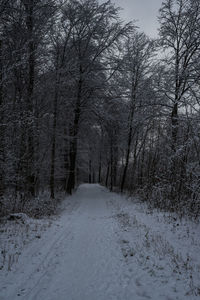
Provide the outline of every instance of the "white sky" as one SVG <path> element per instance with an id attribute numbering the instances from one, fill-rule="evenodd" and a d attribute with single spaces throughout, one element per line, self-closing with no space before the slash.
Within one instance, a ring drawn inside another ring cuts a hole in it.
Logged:
<path id="1" fill-rule="evenodd" d="M 152 37 L 156 37 L 157 35 L 157 29 L 159 25 L 157 20 L 158 12 L 159 8 L 160 8 L 163 1 L 164 0 L 112 0 L 112 2 L 116 3 L 116 5 L 123 8 L 124 9 L 121 13 L 122 16 L 126 21 L 137 20 L 139 21 L 135 24 L 140 27 L 141 31 L 143 31 L 148 35 Z"/>

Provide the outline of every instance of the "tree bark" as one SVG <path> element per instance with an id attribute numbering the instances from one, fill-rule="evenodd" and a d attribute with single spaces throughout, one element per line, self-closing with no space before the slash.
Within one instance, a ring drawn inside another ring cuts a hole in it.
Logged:
<path id="1" fill-rule="evenodd" d="M 0 39 L 0 198 L 3 196 L 4 192 L 4 175 L 2 163 L 3 163 L 4 153 L 4 137 L 3 120 L 4 118 L 3 113 L 3 66 L 2 47 L 2 42 Z"/>
<path id="2" fill-rule="evenodd" d="M 35 186 L 34 153 L 34 116 L 33 101 L 33 97 L 35 74 L 35 49 L 33 33 L 33 12 L 34 4 L 33 0 L 31 0 L 27 3 L 24 3 L 24 4 L 26 11 L 27 16 L 26 17 L 26 23 L 28 34 L 29 39 L 28 44 L 28 75 L 27 98 L 27 110 L 28 114 L 27 119 L 28 117 L 27 124 L 28 143 L 27 156 L 27 178 L 28 190 L 31 195 L 31 196 L 35 196 Z M 29 118 L 31 118 L 31 123 L 29 119 Z"/>
<path id="3" fill-rule="evenodd" d="M 101 177 L 102 165 L 101 156 L 101 152 L 100 154 L 99 160 L 99 164 L 98 177 L 98 182 L 101 183 Z"/>
<path id="4" fill-rule="evenodd" d="M 110 191 L 113 191 L 113 137 L 111 138 L 110 151 Z"/>
<path id="5" fill-rule="evenodd" d="M 75 186 L 75 178 L 76 174 L 75 173 L 76 167 L 77 147 L 77 137 L 79 129 L 79 123 L 81 111 L 80 106 L 81 102 L 82 86 L 83 83 L 82 78 L 82 68 L 80 65 L 80 76 L 78 84 L 78 91 L 76 104 L 74 112 L 74 120 L 73 125 L 70 131 L 70 140 L 71 138 L 70 145 L 70 155 L 69 153 L 70 159 L 70 171 L 67 186 L 67 191 L 70 195 Z"/>
<path id="6" fill-rule="evenodd" d="M 91 175 L 92 171 L 92 163 L 90 159 L 89 162 L 89 182 L 91 185 L 92 179 L 92 173 Z"/>
<path id="7" fill-rule="evenodd" d="M 177 49 L 176 57 L 175 74 L 175 95 L 174 104 L 171 115 L 171 136 L 172 140 L 171 145 L 172 152 L 171 167 L 171 172 L 170 176 L 171 182 L 171 196 L 172 202 L 176 197 L 177 199 L 177 176 L 178 172 L 177 167 L 177 160 L 178 158 L 176 154 L 177 150 L 177 146 L 178 126 L 178 112 L 179 92 L 180 85 L 179 80 L 179 57 L 178 59 L 179 53 L 179 49 Z"/>
<path id="8" fill-rule="evenodd" d="M 132 139 L 132 135 L 133 129 L 132 125 L 133 117 L 134 112 L 132 108 L 131 112 L 130 119 L 129 131 L 128 136 L 127 149 L 125 163 L 122 179 L 121 184 L 121 192 L 123 192 L 126 178 L 129 162 L 130 154 Z"/>
<path id="9" fill-rule="evenodd" d="M 110 162 L 108 162 L 106 175 L 106 179 L 105 183 L 106 187 L 108 187 L 108 183 L 110 168 Z"/>
<path id="10" fill-rule="evenodd" d="M 54 104 L 54 108 L 53 125 L 53 133 L 52 140 L 51 157 L 51 164 L 50 181 L 50 186 L 51 198 L 54 199 L 55 197 L 55 164 L 56 146 L 56 137 L 57 119 L 57 115 L 58 97 L 58 83 L 57 81 L 55 88 Z"/>

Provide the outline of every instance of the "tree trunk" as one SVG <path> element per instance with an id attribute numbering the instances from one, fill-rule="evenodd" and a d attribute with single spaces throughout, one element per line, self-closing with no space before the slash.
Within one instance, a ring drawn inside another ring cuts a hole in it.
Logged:
<path id="1" fill-rule="evenodd" d="M 91 175 L 92 171 L 92 163 L 90 159 L 89 162 L 89 182 L 91 185 L 92 179 L 92 173 Z"/>
<path id="2" fill-rule="evenodd" d="M 142 151 L 140 163 L 140 168 L 139 175 L 140 173 L 139 178 L 139 185 L 142 186 L 143 186 L 144 180 L 144 170 L 145 154 L 145 141 L 144 144 Z"/>
<path id="3" fill-rule="evenodd" d="M 113 191 L 113 139 L 111 138 L 110 153 L 110 191 Z"/>
<path id="4" fill-rule="evenodd" d="M 122 179 L 121 184 L 121 192 L 123 192 L 127 173 L 129 162 L 130 154 L 132 139 L 132 133 L 133 129 L 132 125 L 133 117 L 133 111 L 131 111 L 130 123 L 128 137 L 127 149 L 125 163 Z"/>
<path id="5" fill-rule="evenodd" d="M 117 180 L 118 164 L 118 149 L 117 145 L 115 145 L 114 150 L 114 155 L 113 170 L 113 185 L 116 186 L 117 184 Z"/>
<path id="6" fill-rule="evenodd" d="M 55 164 L 56 146 L 56 137 L 57 119 L 57 115 L 58 97 L 58 83 L 57 81 L 55 88 L 54 104 L 54 108 L 53 125 L 53 133 L 52 140 L 51 157 L 51 167 L 50 180 L 50 184 L 51 198 L 54 199 L 55 197 Z"/>
<path id="7" fill-rule="evenodd" d="M 70 145 L 70 156 L 69 154 L 70 160 L 70 172 L 67 185 L 67 192 L 70 194 L 72 194 L 72 190 L 74 189 L 75 185 L 75 173 L 76 163 L 77 147 L 77 141 L 75 137 L 74 140 Z"/>
<path id="8" fill-rule="evenodd" d="M 33 39 L 33 8 L 34 4 L 33 0 L 32 0 L 27 4 L 23 4 L 25 5 L 27 17 L 26 18 L 26 23 L 28 31 L 29 42 L 28 43 L 28 75 L 27 98 L 28 118 L 27 122 L 28 146 L 27 152 L 28 150 L 27 157 L 28 155 L 27 174 L 27 178 L 28 190 L 31 195 L 31 196 L 35 196 L 35 186 L 34 153 L 34 120 L 33 97 L 34 84 L 35 62 L 35 47 Z M 29 119 L 29 118 L 31 118 L 31 123 Z"/>
<path id="9" fill-rule="evenodd" d="M 175 104 L 172 111 L 171 118 L 172 134 L 172 143 L 171 147 L 174 154 L 175 153 L 177 149 L 177 142 L 178 126 L 178 105 L 176 102 Z"/>
<path id="10" fill-rule="evenodd" d="M 102 164 L 101 159 L 101 155 L 100 153 L 99 164 L 98 177 L 98 182 L 101 183 L 101 176 Z"/>
<path id="11" fill-rule="evenodd" d="M 70 145 L 70 171 L 67 186 L 67 191 L 70 195 L 75 186 L 75 171 L 76 167 L 77 147 L 77 137 L 79 129 L 79 123 L 81 110 L 80 107 L 81 102 L 82 86 L 82 69 L 80 65 L 80 78 L 78 84 L 78 91 L 76 105 L 74 112 L 74 119 L 73 126 L 70 131 L 70 140 L 71 138 Z"/>
<path id="12" fill-rule="evenodd" d="M 96 183 L 96 174 L 94 168 L 93 171 L 93 183 Z"/>
<path id="13" fill-rule="evenodd" d="M 0 39 L 0 198 L 3 196 L 4 192 L 4 177 L 3 166 L 2 166 L 4 158 L 4 136 L 3 119 L 4 119 L 3 114 L 3 66 L 2 47 L 2 42 Z"/>
<path id="14" fill-rule="evenodd" d="M 177 163 L 178 158 L 176 154 L 177 150 L 177 144 L 178 126 L 178 103 L 176 102 L 173 108 L 171 117 L 172 139 L 171 147 L 172 151 L 171 168 L 170 180 L 171 184 L 171 194 L 170 196 L 172 201 L 177 198 L 177 181 L 178 165 L 178 161 Z"/>
<path id="15" fill-rule="evenodd" d="M 106 179 L 105 183 L 106 187 L 108 187 L 108 183 L 110 168 L 110 161 L 107 166 Z"/>
<path id="16" fill-rule="evenodd" d="M 178 105 L 180 94 L 179 96 L 180 91 L 179 68 L 180 61 L 179 56 L 179 45 L 177 45 L 176 55 L 175 66 L 175 95 L 174 104 L 171 115 L 171 135 L 172 140 L 171 145 L 172 152 L 171 169 L 170 180 L 171 178 L 171 197 L 172 201 L 176 198 L 177 194 L 177 186 L 176 188 L 177 182 L 176 183 L 177 178 L 177 172 L 178 174 L 177 165 L 177 159 L 178 159 L 176 154 L 177 150 L 177 146 L 178 126 Z"/>
<path id="17" fill-rule="evenodd" d="M 129 128 L 127 146 L 127 150 L 126 154 L 125 165 L 122 178 L 121 185 L 121 192 L 123 192 L 126 179 L 127 172 L 129 164 L 130 153 L 131 149 L 132 138 L 133 128 L 133 120 L 135 109 L 136 99 L 137 81 L 137 79 L 135 83 L 134 79 L 132 82 L 131 100 L 131 108 L 129 120 Z"/>
<path id="18" fill-rule="evenodd" d="M 136 183 L 135 176 L 136 172 L 137 162 L 137 156 L 138 140 L 138 133 L 137 131 L 136 138 L 136 139 L 134 147 L 134 155 L 132 169 L 131 180 L 131 184 L 130 189 L 133 194 L 134 189 L 135 191 Z"/>

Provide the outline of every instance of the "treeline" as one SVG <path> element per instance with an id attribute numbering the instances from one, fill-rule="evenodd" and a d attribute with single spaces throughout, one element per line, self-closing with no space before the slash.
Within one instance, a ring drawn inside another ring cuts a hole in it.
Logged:
<path id="1" fill-rule="evenodd" d="M 119 15 L 120 10 L 110 1 L 101 4 L 96 0 L 0 0 L 0 211 L 2 215 L 10 211 L 22 211 L 27 203 L 39 203 L 41 193 L 49 190 L 49 201 L 56 201 L 58 191 L 64 191 L 71 194 L 79 182 L 98 182 L 107 186 L 112 190 L 117 187 L 122 191 L 137 192 L 152 206 L 198 217 L 200 213 L 200 47 L 200 2 L 196 0 L 164 0 L 159 13 L 160 26 L 158 39 L 154 40 L 139 31 L 133 22 L 126 24 L 122 21 Z"/>

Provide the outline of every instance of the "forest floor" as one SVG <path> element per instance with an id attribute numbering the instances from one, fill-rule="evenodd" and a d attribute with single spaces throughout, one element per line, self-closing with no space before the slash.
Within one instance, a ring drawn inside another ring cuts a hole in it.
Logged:
<path id="1" fill-rule="evenodd" d="M 179 220 L 174 216 L 164 213 L 148 210 L 145 205 L 134 199 L 128 199 L 124 196 L 109 192 L 106 188 L 96 185 L 85 184 L 80 186 L 74 195 L 66 198 L 62 206 L 62 213 L 58 216 L 47 219 L 35 220 L 24 216 L 22 220 L 8 221 L 0 225 L 0 300 L 13 300 L 18 299 L 33 300 L 106 300 L 173 299 L 200 299 L 200 225 L 185 219 Z"/>

